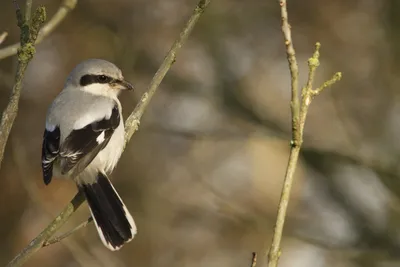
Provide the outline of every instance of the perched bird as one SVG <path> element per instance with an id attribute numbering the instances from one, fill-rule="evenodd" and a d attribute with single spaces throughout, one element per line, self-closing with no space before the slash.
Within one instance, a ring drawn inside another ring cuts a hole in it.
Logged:
<path id="1" fill-rule="evenodd" d="M 74 180 L 78 187 L 85 195 L 100 238 L 106 247 L 113 251 L 119 249 L 133 238 L 137 231 L 136 226 L 132 217 L 107 176 L 115 167 L 122 153 L 124 144 L 124 125 L 118 96 L 121 90 L 132 90 L 133 86 L 125 80 L 120 69 L 110 62 L 99 59 L 88 59 L 76 66 L 67 78 L 64 88 L 49 107 L 47 114 L 42 149 L 42 166 L 44 182 L 47 186 L 52 180 L 53 174 Z"/>

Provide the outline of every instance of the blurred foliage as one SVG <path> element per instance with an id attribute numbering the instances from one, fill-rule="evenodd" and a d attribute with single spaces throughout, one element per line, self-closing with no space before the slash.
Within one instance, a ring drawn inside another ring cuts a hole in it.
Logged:
<path id="1" fill-rule="evenodd" d="M 114 183 L 134 216 L 138 227 L 138 237 L 119 252 L 112 253 L 102 245 L 93 226 L 89 226 L 62 242 L 43 249 L 28 262 L 28 266 L 250 266 L 253 251 L 259 252 L 257 266 L 264 266 L 263 256 L 269 245 L 289 150 L 290 126 L 290 78 L 280 28 L 279 6 L 277 1 L 260 1 L 221 0 L 212 2 L 183 49 L 144 116 L 139 133 L 135 134 L 113 175 Z M 400 121 L 398 60 L 399 50 L 398 1 L 345 0 L 309 1 L 289 1 L 289 16 L 300 69 L 300 82 L 304 82 L 307 75 L 307 58 L 312 54 L 315 42 L 320 40 L 322 58 L 316 81 L 316 86 L 339 69 L 345 75 L 341 83 L 317 98 L 310 109 L 305 130 L 304 148 L 290 205 L 280 266 L 399 266 L 399 214 L 398 173 Z M 75 193 L 75 185 L 58 178 L 47 187 L 43 185 L 40 167 L 41 139 L 47 107 L 62 88 L 65 78 L 74 66 L 84 59 L 94 57 L 107 59 L 117 64 L 138 90 L 122 99 L 125 116 L 130 113 L 197 2 L 193 0 L 130 0 L 79 0 L 77 7 L 53 33 L 37 46 L 37 52 L 27 71 L 18 116 L 10 137 L 0 175 L 0 234 L 3 238 L 0 248 L 0 265 L 4 265 L 23 247 L 42 230 Z M 0 49 L 18 41 L 19 35 L 12 1 L 3 1 L 0 10 L 0 30 L 10 33 Z M 16 57 L 0 60 L 0 109 L 7 105 L 16 66 Z M 87 218 L 88 210 L 84 205 L 63 230 L 69 229 Z M 34 5 L 45 4 L 49 19 L 56 11 L 61 1 L 37 0 Z"/>

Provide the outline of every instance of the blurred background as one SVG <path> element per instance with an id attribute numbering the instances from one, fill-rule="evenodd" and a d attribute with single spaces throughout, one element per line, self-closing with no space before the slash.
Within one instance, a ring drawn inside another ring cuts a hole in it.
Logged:
<path id="1" fill-rule="evenodd" d="M 115 185 L 136 220 L 139 235 L 119 252 L 110 252 L 102 244 L 92 224 L 59 243 L 42 249 L 24 266 L 144 266 L 148 267 L 171 266 L 211 267 L 216 266 L 250 266 L 252 251 L 259 252 L 257 266 L 266 266 L 264 256 L 270 245 L 278 202 L 289 153 L 290 127 L 290 79 L 281 31 L 279 1 L 260 1 L 218 0 L 211 3 L 182 50 L 143 117 L 139 131 L 133 137 L 112 177 Z M 389 267 L 400 265 L 400 168 L 397 163 L 400 158 L 399 46 L 400 42 L 400 2 L 395 0 L 334 0 L 328 1 L 309 0 L 305 1 L 288 1 L 289 17 L 300 70 L 300 80 L 303 85 L 307 77 L 307 60 L 313 52 L 315 42 L 321 42 L 321 65 L 317 72 L 316 87 L 338 71 L 344 72 L 342 81 L 324 92 L 312 103 L 307 120 L 302 154 L 297 169 L 284 234 L 280 267 L 303 266 Z M 75 65 L 87 58 L 102 58 L 114 62 L 137 89 L 121 96 L 125 117 L 129 115 L 195 6 L 198 0 L 81 0 L 60 26 L 37 47 L 37 52 L 26 73 L 19 112 L 10 137 L 0 175 L 0 265 L 4 266 L 51 221 L 76 193 L 75 184 L 57 178 L 47 187 L 42 182 L 40 162 L 43 128 L 47 107 L 62 88 L 65 78 Z M 16 56 L 0 59 L 0 110 L 5 108 L 12 88 L 16 64 Z M 2 1 L 0 11 L 0 31 L 10 33 L 0 49 L 17 42 L 19 37 L 12 1 Z M 87 219 L 89 212 L 85 203 L 59 233 L 63 233 Z M 33 6 L 46 5 L 49 20 L 59 7 L 62 1 L 36 0 Z"/>

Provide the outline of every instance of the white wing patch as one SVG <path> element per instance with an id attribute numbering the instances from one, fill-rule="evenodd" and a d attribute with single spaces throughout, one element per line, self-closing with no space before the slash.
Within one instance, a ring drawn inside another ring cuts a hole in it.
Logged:
<path id="1" fill-rule="evenodd" d="M 102 131 L 100 135 L 96 138 L 97 143 L 100 144 L 104 142 L 105 138 L 105 131 Z"/>
<path id="2" fill-rule="evenodd" d="M 74 161 L 77 161 L 75 160 L 79 157 L 78 156 L 82 154 L 84 152 L 78 151 L 74 153 L 61 152 L 60 154 L 61 156 L 66 158 L 70 158 Z"/>
<path id="3" fill-rule="evenodd" d="M 56 129 L 56 125 L 53 125 L 47 122 L 46 123 L 45 127 L 47 131 L 52 132 Z"/>

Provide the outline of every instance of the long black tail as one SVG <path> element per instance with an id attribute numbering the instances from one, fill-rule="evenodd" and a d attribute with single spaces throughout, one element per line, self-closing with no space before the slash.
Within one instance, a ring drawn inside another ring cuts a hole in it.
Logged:
<path id="1" fill-rule="evenodd" d="M 118 250 L 126 243 L 132 240 L 137 231 L 136 226 L 132 217 L 116 191 L 110 181 L 105 174 L 98 173 L 96 182 L 92 184 L 82 184 L 78 186 L 84 191 L 90 210 L 100 237 L 106 247 L 113 251 Z"/>

